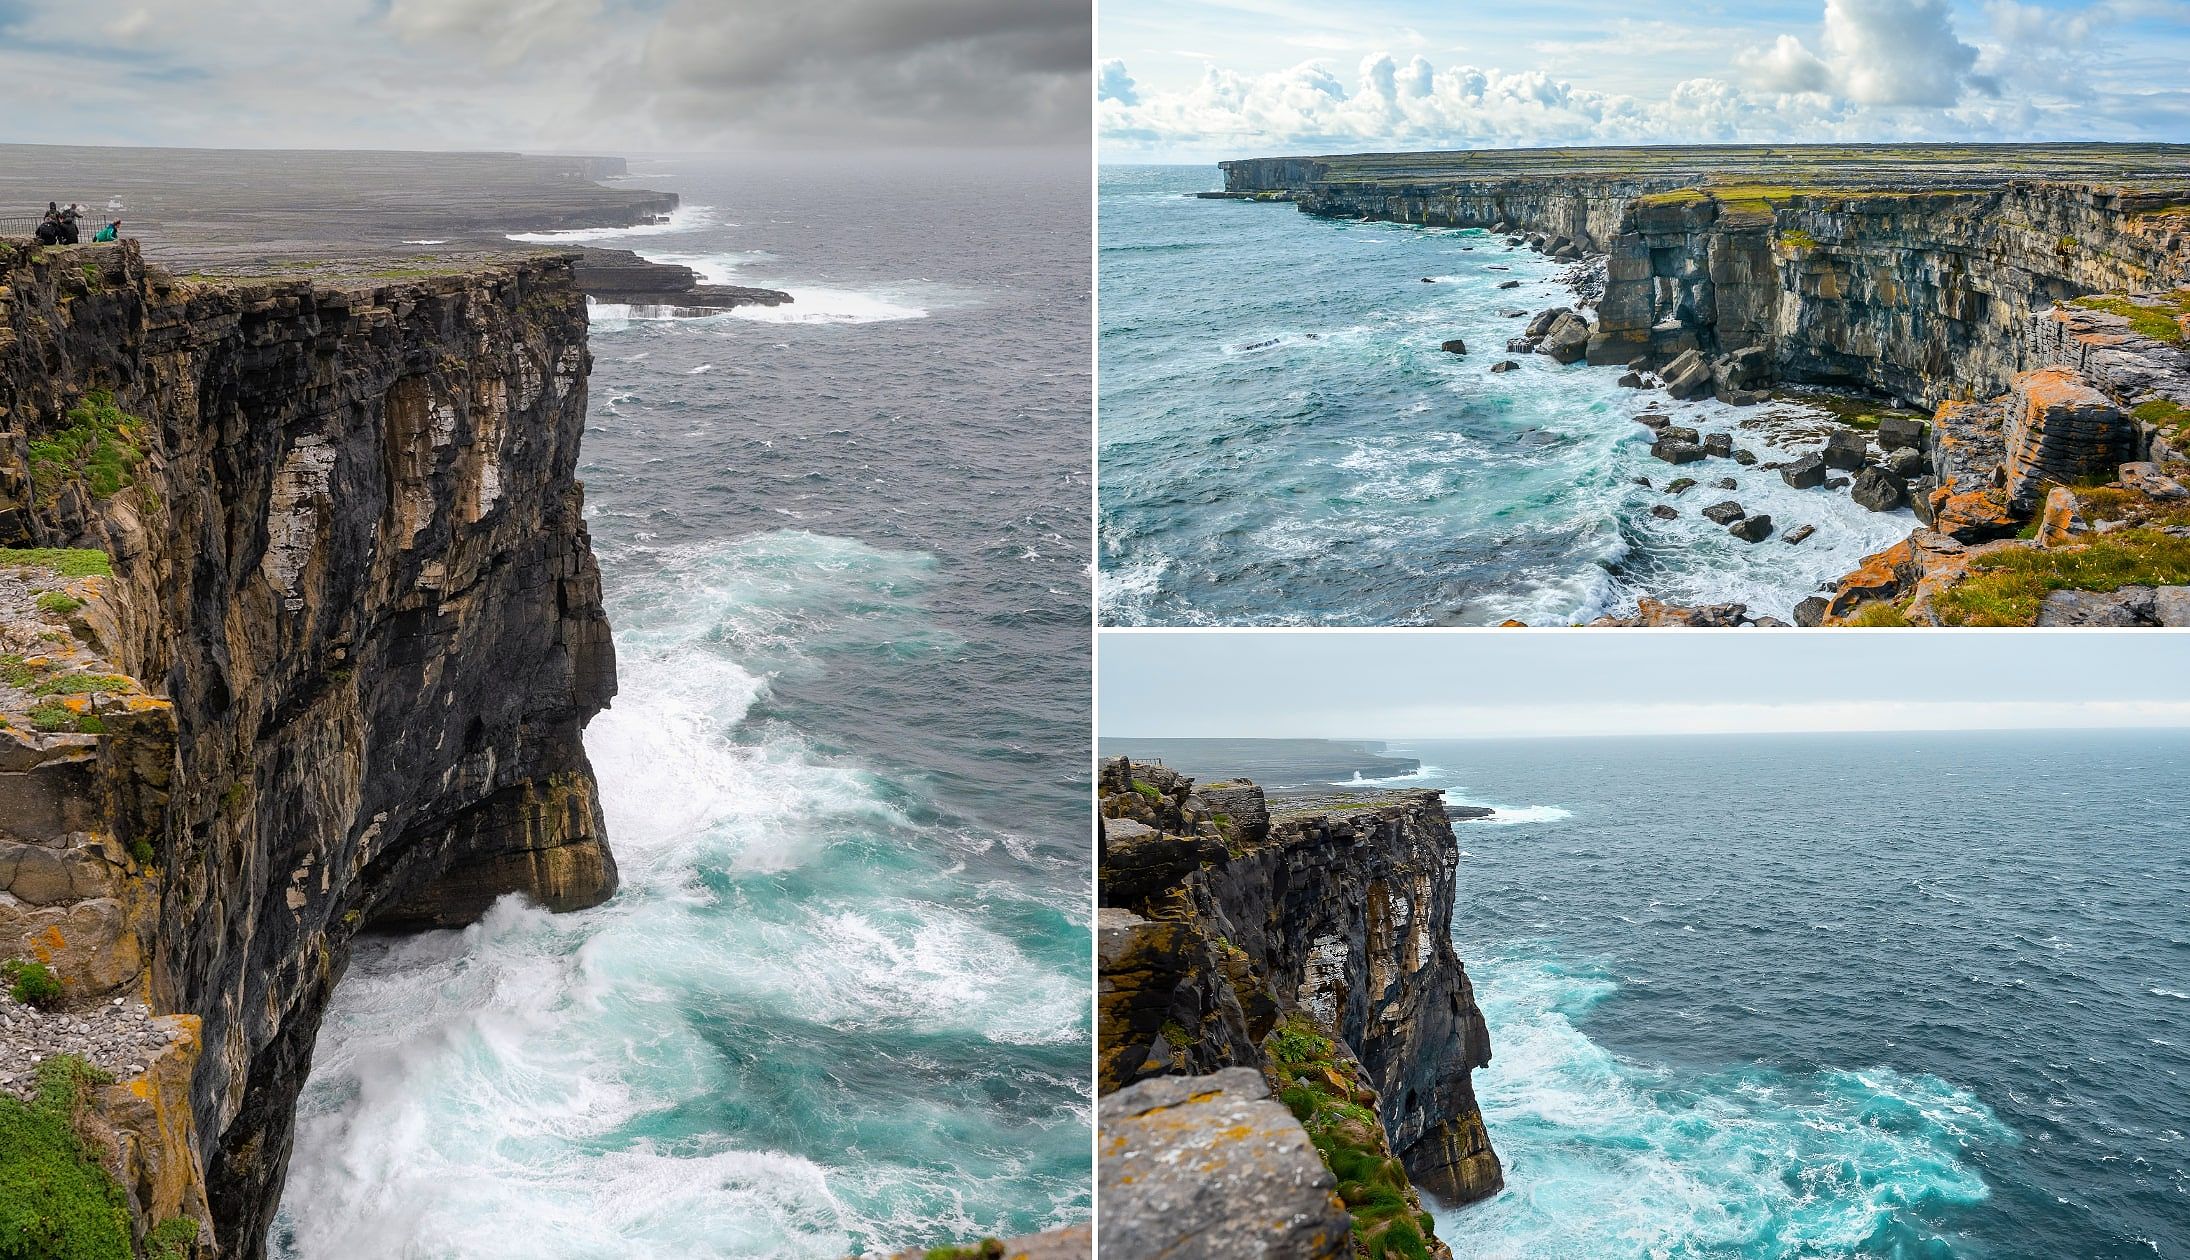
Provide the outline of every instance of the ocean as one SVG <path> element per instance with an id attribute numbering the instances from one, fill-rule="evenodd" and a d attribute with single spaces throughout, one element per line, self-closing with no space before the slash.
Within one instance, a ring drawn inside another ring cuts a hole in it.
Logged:
<path id="1" fill-rule="evenodd" d="M 1909 509 L 1876 514 L 1829 490 L 1794 491 L 1763 465 L 1821 448 L 1834 423 L 1818 407 L 1789 401 L 1738 409 L 1710 400 L 1686 403 L 1616 385 L 1621 372 L 1504 350 L 1533 312 L 1573 302 L 1558 265 L 1487 232 L 1315 219 L 1288 205 L 1193 199 L 1189 193 L 1222 185 L 1214 167 L 1109 167 L 1100 172 L 1100 609 L 1105 625 L 1310 625 L 1563 624 L 1631 610 L 1644 595 L 1679 604 L 1734 602 L 1788 620 L 1796 602 L 1915 528 Z M 1631 419 L 1650 402 L 1666 402 L 1677 423 L 1730 435 L 1760 458 L 1756 468 L 1715 459 L 1678 468 L 1648 456 L 1649 431 Z M 1772 517 L 1780 533 L 1760 544 L 1742 543 L 1699 513 L 1728 498 Z M 1664 489 L 1682 475 L 1703 483 L 1675 498 Z M 1817 531 L 1797 546 L 1783 536 L 1804 523 Z M 1457 336 L 1469 352 L 1457 357 L 1438 348 Z M 1500 376 L 1487 369 L 1508 357 L 1521 366 Z M 1650 514 L 1661 503 L 1681 513 L 1669 521 Z"/>
<path id="2" fill-rule="evenodd" d="M 1450 801 L 1494 805 L 1493 820 L 1456 824 L 1462 854 L 1453 934 L 1488 1022 L 1494 1059 L 1474 1080 L 1507 1185 L 1494 1199 L 1435 1214 L 1461 1260 L 1826 1257 L 2004 1260 L 2190 1257 L 2190 789 L 2182 778 L 2190 737 L 2178 732 L 2082 732 L 1523 740 L 1392 744 L 1424 767 L 1387 785 L 1445 787 Z"/>
<path id="3" fill-rule="evenodd" d="M 1090 1212 L 1087 465 L 1088 188 L 1084 157 L 1003 157 L 634 162 L 634 183 L 679 190 L 686 204 L 667 226 L 551 236 L 630 247 L 728 281 L 789 289 L 796 303 L 682 321 L 596 308 L 591 409 L 580 468 L 619 656 L 620 694 L 587 732 L 623 890 L 600 908 L 557 917 L 507 900 L 470 929 L 362 942 L 328 1012 L 299 1111 L 296 1147 L 271 1250 L 291 1258 L 833 1257 L 1034 1230 Z"/>

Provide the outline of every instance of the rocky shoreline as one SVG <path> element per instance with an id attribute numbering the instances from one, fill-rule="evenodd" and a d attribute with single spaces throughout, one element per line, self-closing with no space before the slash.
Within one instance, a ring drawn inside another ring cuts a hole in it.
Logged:
<path id="1" fill-rule="evenodd" d="M 1098 1229 L 1102 1255 L 1119 1257 L 1410 1254 L 1447 1255 L 1422 1196 L 1460 1205 L 1495 1194 L 1503 1180 L 1469 1077 L 1490 1060 L 1489 1036 L 1449 937 L 1459 847 L 1440 791 L 1330 792 L 1274 801 L 1244 780 L 1199 784 L 1160 765 L 1117 756 L 1102 762 L 1098 966 Z"/>
<path id="2" fill-rule="evenodd" d="M 1572 266 L 1575 306 L 1539 312 L 1507 350 L 1624 369 L 1622 385 L 1751 408 L 1790 384 L 1870 391 L 1870 434 L 1851 427 L 1779 470 L 1792 488 L 1842 490 L 1873 511 L 1911 507 L 1922 528 L 1795 608 L 1798 624 L 2168 624 L 2190 594 L 2190 557 L 2165 541 L 2190 521 L 2179 517 L 2190 382 L 2190 146 L 2065 145 L 2018 148 L 1693 149 L 1370 155 L 1223 162 L 1228 193 L 1259 201 L 1278 191 L 1308 214 L 1485 229 Z M 1748 456 L 1646 410 L 1635 418 L 1655 429 L 1652 454 L 1676 467 Z M 1772 625 L 1740 605 L 1681 608 L 1644 600 L 1635 616 L 1599 619 L 1613 625 Z M 1739 539 L 1799 544 L 1807 531 L 1724 500 L 1703 511 Z M 2049 160 L 2062 174 L 2049 182 L 2028 170 Z M 2095 584 L 2108 599 L 2078 599 L 2075 592 Z M 2102 509 L 2111 526 L 2086 525 Z"/>

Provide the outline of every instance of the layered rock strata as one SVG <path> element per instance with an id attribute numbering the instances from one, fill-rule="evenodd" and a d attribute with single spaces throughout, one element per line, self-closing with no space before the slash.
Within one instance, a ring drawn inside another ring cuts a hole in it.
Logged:
<path id="1" fill-rule="evenodd" d="M 1487 1030 L 1449 936 L 1458 850 L 1440 792 L 1364 793 L 1291 811 L 1271 809 L 1253 784 L 1221 783 L 1205 789 L 1163 767 L 1116 757 L 1103 762 L 1102 908 L 1099 917 L 1099 1086 L 1105 1093 L 1164 1077 L 1205 1075 L 1236 1067 L 1257 1068 L 1306 1126 L 1334 1172 L 1360 1238 L 1390 1225 L 1364 1214 L 1365 1176 L 1396 1157 L 1408 1183 L 1462 1204 L 1496 1192 L 1502 1178 L 1473 1095 L 1470 1073 L 1490 1059 Z M 1349 1125 L 1337 1117 L 1359 1113 L 1375 1119 Z"/>
<path id="2" fill-rule="evenodd" d="M 574 471 L 586 400 L 585 310 L 567 255 L 515 258 L 455 273 L 397 279 L 181 281 L 145 264 L 133 243 L 46 250 L 0 242 L 0 547 L 0 564 L 32 597 L 0 620 L 0 633 L 44 643 L 44 660 L 23 657 L 0 740 L 0 952 L 45 960 L 75 1004 L 137 998 L 187 1031 L 109 1109 L 143 1230 L 174 1214 L 201 1218 L 200 1250 L 249 1260 L 260 1255 L 289 1157 L 292 1113 L 325 1005 L 361 930 L 467 923 L 507 892 L 562 910 L 600 902 L 617 884 L 580 730 L 614 693 L 614 661 Z"/>
<path id="3" fill-rule="evenodd" d="M 2180 417 L 2181 348 L 2190 279 L 2190 145 L 1993 146 L 1716 147 L 1362 155 L 1224 163 L 1228 191 L 1248 195 L 1281 189 L 1306 213 L 1501 230 L 1557 258 L 1604 255 L 1602 294 L 1560 319 L 1565 335 L 1532 326 L 1524 349 L 1628 367 L 1638 387 L 1649 367 L 1674 397 L 1712 396 L 1737 404 L 1760 402 L 1775 382 L 1853 388 L 1936 412 L 1918 469 L 1883 457 L 1848 469 L 1857 500 L 1882 511 L 1910 503 L 1922 521 L 1964 544 L 2001 540 L 2026 527 L 2052 487 L 2108 481 L 2124 463 L 2166 463 L 2173 449 L 2153 442 Z M 1724 620 L 1674 609 L 1662 615 L 1688 625 Z"/>

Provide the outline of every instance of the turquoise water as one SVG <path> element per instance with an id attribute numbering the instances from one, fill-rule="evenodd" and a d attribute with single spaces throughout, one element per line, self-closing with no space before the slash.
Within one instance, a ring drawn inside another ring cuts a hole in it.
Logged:
<path id="1" fill-rule="evenodd" d="M 2181 777 L 2190 739 L 2177 732 L 1602 739 L 1394 745 L 1426 763 L 1410 780 L 1499 808 L 1505 824 L 1462 823 L 1455 938 L 1489 1022 L 1494 1061 L 1474 1078 L 1508 1186 L 1488 1202 L 1438 1213 L 1440 1230 L 1463 1260 L 1812 1257 L 2190 1257 L 2190 876 L 2190 791 Z"/>
<path id="2" fill-rule="evenodd" d="M 1085 1220 L 1090 1207 L 1085 361 L 1054 350 L 1086 335 L 1085 177 L 1070 161 L 975 167 L 929 160 L 858 167 L 861 186 L 891 191 L 845 203 L 846 170 L 824 164 L 648 169 L 642 180 L 682 190 L 693 208 L 669 227 L 599 237 L 799 295 L 793 307 L 681 322 L 596 310 L 592 407 L 581 469 L 620 659 L 620 694 L 586 732 L 625 885 L 607 905 L 558 917 L 506 900 L 475 928 L 365 944 L 338 989 L 316 1052 L 273 1250 L 287 1257 L 834 1257 Z"/>
<path id="3" fill-rule="evenodd" d="M 1728 432 L 1764 464 L 1821 448 L 1831 424 L 1811 407 L 1785 403 L 1742 409 L 1618 387 L 1619 371 L 1505 352 L 1532 312 L 1574 301 L 1556 265 L 1483 232 L 1313 219 L 1289 205 L 1197 200 L 1186 194 L 1219 184 L 1214 168 L 1107 167 L 1100 173 L 1100 606 L 1106 624 L 1159 625 L 1566 623 L 1631 609 L 1645 595 L 1676 603 L 1742 602 L 1785 620 L 1800 599 L 1914 528 L 1911 512 L 1871 513 L 1835 491 L 1789 489 L 1775 471 L 1716 459 L 1678 469 L 1648 457 L 1648 431 L 1631 418 L 1653 401 L 1701 432 Z M 1699 513 L 1726 498 L 1772 516 L 1782 534 L 1804 523 L 1817 528 L 1805 543 L 1742 543 Z M 1703 483 L 1674 499 L 1663 488 L 1680 475 Z M 1468 345 L 1465 358 L 1438 349 L 1455 336 Z M 1520 368 L 1494 376 L 1489 365 L 1510 356 Z M 1660 504 L 1680 510 L 1671 521 L 1650 514 Z"/>

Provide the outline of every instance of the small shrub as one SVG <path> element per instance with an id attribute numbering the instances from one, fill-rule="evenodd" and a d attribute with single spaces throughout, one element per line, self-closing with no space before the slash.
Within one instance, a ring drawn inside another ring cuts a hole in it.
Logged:
<path id="1" fill-rule="evenodd" d="M 28 663 L 20 653 L 0 654 L 0 680 L 14 687 L 27 690 L 32 686 L 40 672 Z"/>
<path id="2" fill-rule="evenodd" d="M 1151 801 L 1158 801 L 1162 800 L 1162 794 L 1154 785 L 1141 780 L 1136 779 L 1131 782 L 1132 790 Z"/>
<path id="3" fill-rule="evenodd" d="M 1906 627 L 1914 624 L 1906 616 L 1904 610 L 1887 601 L 1874 601 L 1863 605 L 1845 623 L 1849 625 L 1867 627 Z"/>
<path id="4" fill-rule="evenodd" d="M 67 706 L 57 701 L 48 701 L 31 709 L 27 715 L 35 729 L 45 732 L 54 732 L 74 729 L 78 715 Z"/>
<path id="5" fill-rule="evenodd" d="M 187 1260 L 195 1247 L 199 1231 L 199 1222 L 190 1217 L 175 1217 L 163 1222 L 147 1235 L 145 1246 L 147 1260 Z"/>
<path id="6" fill-rule="evenodd" d="M 39 594 L 34 601 L 35 606 L 42 612 L 54 615 L 66 616 L 76 611 L 84 606 L 83 602 L 65 592 L 57 591 L 47 591 Z"/>
<path id="7" fill-rule="evenodd" d="M 131 483 L 131 471 L 144 457 L 136 442 L 138 419 L 120 410 L 109 391 L 95 391 L 88 394 L 66 414 L 67 426 L 48 436 L 29 442 L 29 462 L 33 493 L 43 503 L 52 504 L 64 483 L 81 482 L 94 498 L 107 498 Z"/>
<path id="8" fill-rule="evenodd" d="M 57 1007 L 63 996 L 63 990 L 58 980 L 46 965 L 34 960 L 16 959 L 0 965 L 0 977 L 8 981 L 10 995 L 16 1002 L 46 1010 Z"/>

